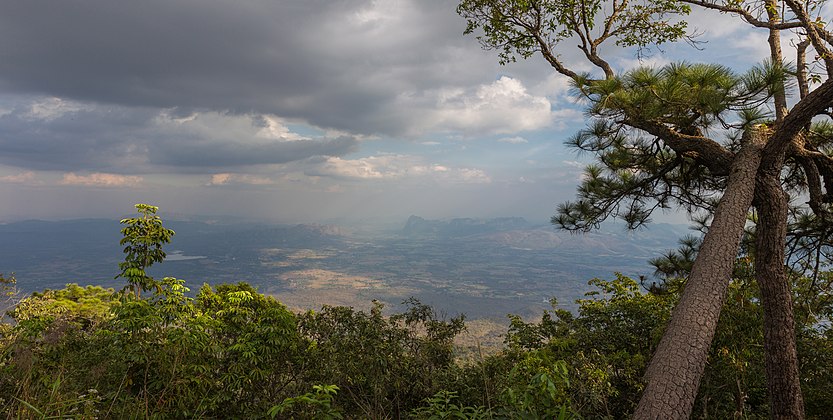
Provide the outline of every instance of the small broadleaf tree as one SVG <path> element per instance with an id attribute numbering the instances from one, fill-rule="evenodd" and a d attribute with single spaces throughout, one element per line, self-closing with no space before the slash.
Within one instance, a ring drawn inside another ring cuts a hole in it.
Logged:
<path id="1" fill-rule="evenodd" d="M 118 265 L 121 272 L 115 278 L 124 278 L 128 283 L 127 287 L 134 293 L 136 297 L 140 297 L 142 291 L 158 288 L 158 282 L 146 273 L 147 269 L 155 263 L 163 261 L 166 255 L 161 246 L 170 242 L 175 232 L 163 226 L 161 218 L 157 215 L 158 207 L 145 204 L 135 204 L 139 217 L 121 219 L 120 224 L 125 225 L 121 230 L 123 237 L 120 241 L 120 245 L 124 246 L 125 260 Z"/>

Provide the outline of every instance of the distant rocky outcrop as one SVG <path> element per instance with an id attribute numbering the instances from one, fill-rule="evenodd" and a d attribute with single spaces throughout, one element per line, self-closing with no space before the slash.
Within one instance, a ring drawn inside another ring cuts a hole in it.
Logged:
<path id="1" fill-rule="evenodd" d="M 408 236 L 419 235 L 430 235 L 439 233 L 442 229 L 443 223 L 439 221 L 432 220 L 430 221 L 418 216 L 412 215 L 408 219 L 402 231 L 403 234 Z"/>
<path id="2" fill-rule="evenodd" d="M 341 237 L 351 235 L 349 230 L 339 226 L 326 224 L 298 224 L 289 230 L 302 234 L 326 236 L 334 236 Z"/>

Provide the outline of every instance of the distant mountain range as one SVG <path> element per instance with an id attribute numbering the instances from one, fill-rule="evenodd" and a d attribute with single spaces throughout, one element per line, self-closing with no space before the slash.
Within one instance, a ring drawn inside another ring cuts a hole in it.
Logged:
<path id="1" fill-rule="evenodd" d="M 517 217 L 508 217 L 489 219 L 455 218 L 447 221 L 437 220 L 427 220 L 413 214 L 407 221 L 402 231 L 403 235 L 416 236 L 455 237 L 511 230 L 528 229 L 534 227 L 523 218 Z"/>

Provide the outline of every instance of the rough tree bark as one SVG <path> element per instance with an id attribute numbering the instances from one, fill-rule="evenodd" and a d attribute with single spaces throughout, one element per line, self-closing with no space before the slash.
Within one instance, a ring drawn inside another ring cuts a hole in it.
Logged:
<path id="1" fill-rule="evenodd" d="M 656 350 L 645 375 L 647 382 L 645 390 L 634 415 L 634 419 L 688 419 L 693 407 L 721 310 L 723 305 L 742 233 L 753 198 L 755 189 L 755 181 L 765 140 L 763 130 L 753 126 L 746 132 L 742 148 L 735 158 L 725 191 L 719 203 L 710 228 L 703 241 L 680 301 L 675 308 L 666 331 Z"/>
<path id="2" fill-rule="evenodd" d="M 765 367 L 770 405 L 770 414 L 773 419 L 804 419 L 804 404 L 800 386 L 791 292 L 784 264 L 789 200 L 780 182 L 780 173 L 784 163 L 784 153 L 769 154 L 763 158 L 757 177 L 754 204 L 758 212 L 755 267 L 756 278 L 760 289 L 763 310 Z M 780 30 L 775 26 L 782 21 L 778 11 L 779 1 L 767 0 L 765 6 L 769 23 L 773 25 L 769 30 L 770 59 L 775 63 L 783 63 Z M 774 93 L 775 121 L 776 126 L 783 122 L 788 113 L 785 88 L 782 84 Z M 807 183 L 819 182 L 817 178 Z M 814 174 L 808 173 L 808 178 Z"/>
<path id="3" fill-rule="evenodd" d="M 762 164 L 757 177 L 755 196 L 755 205 L 758 211 L 758 221 L 756 231 L 756 247 L 755 265 L 756 278 L 760 287 L 764 322 L 764 347 L 768 394 L 770 399 L 770 413 L 772 419 L 804 419 L 804 406 L 800 386 L 791 292 L 784 264 L 788 205 L 788 201 L 779 179 L 782 158 L 772 164 Z"/>

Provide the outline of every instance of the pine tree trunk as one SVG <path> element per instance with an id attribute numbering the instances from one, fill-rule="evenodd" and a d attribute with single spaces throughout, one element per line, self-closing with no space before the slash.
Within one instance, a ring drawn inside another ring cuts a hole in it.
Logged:
<path id="1" fill-rule="evenodd" d="M 682 420 L 690 417 L 719 317 L 725 298 L 740 240 L 754 194 L 755 182 L 764 142 L 762 133 L 755 128 L 747 130 L 744 136 L 744 144 L 734 160 L 725 191 L 719 203 L 711 225 L 704 239 L 680 300 L 673 312 L 668 326 L 644 376 L 647 382 L 641 399 L 634 415 L 634 419 Z"/>
<path id="2" fill-rule="evenodd" d="M 755 201 L 759 216 L 756 231 L 756 245 L 755 266 L 756 276 L 761 292 L 764 322 L 764 339 L 765 363 L 771 418 L 776 419 L 804 419 L 803 401 L 800 386 L 791 292 L 784 265 L 784 257 L 788 201 L 779 181 L 777 168 L 782 167 L 778 161 L 773 169 L 763 168 L 758 177 L 756 186 Z"/>

